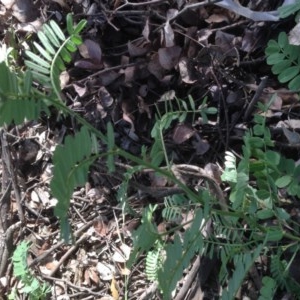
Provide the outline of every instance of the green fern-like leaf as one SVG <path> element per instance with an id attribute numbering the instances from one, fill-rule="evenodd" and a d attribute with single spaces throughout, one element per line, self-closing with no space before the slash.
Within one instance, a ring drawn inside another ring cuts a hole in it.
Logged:
<path id="1" fill-rule="evenodd" d="M 108 122 L 107 127 L 107 138 L 108 144 L 107 142 L 108 149 L 107 164 L 109 172 L 114 172 L 115 170 L 114 156 L 113 151 L 115 146 L 114 131 L 113 127 L 111 123 L 112 122 Z"/>
<path id="2" fill-rule="evenodd" d="M 278 80 L 283 83 L 288 83 L 288 87 L 292 90 L 300 90 L 300 47 L 293 45 L 289 44 L 288 37 L 285 32 L 281 32 L 278 37 L 278 41 L 270 40 L 266 49 L 265 52 L 267 56 L 267 63 L 272 66 L 272 72 L 276 75 L 278 75 Z"/>
<path id="3" fill-rule="evenodd" d="M 149 280 L 153 281 L 157 281 L 158 279 L 158 271 L 161 267 L 162 263 L 162 246 L 159 242 L 155 244 L 157 245 L 154 250 L 148 251 L 146 258 L 146 265 L 145 272 L 148 279 Z"/>
<path id="4" fill-rule="evenodd" d="M 30 242 L 25 242 L 23 241 L 20 245 L 19 244 L 13 254 L 12 259 L 14 266 L 14 275 L 18 277 L 22 277 L 27 274 L 25 273 L 28 271 L 27 260 L 27 255 L 29 247 Z"/>
<path id="5" fill-rule="evenodd" d="M 187 204 L 188 202 L 186 198 L 182 195 L 178 194 L 172 196 L 166 197 L 164 201 L 165 207 L 162 212 L 162 216 L 168 221 L 174 221 L 176 222 L 181 215 L 182 210 L 184 206 L 184 204 Z"/>
<path id="6" fill-rule="evenodd" d="M 81 44 L 82 40 L 79 34 L 86 25 L 86 21 L 82 20 L 75 26 L 71 15 L 67 15 L 67 28 L 69 36 L 66 36 L 60 28 L 58 24 L 52 20 L 47 24 L 43 25 L 42 31 L 38 32 L 38 37 L 42 45 L 35 42 L 34 45 L 39 55 L 29 50 L 25 51 L 29 59 L 24 62 L 30 70 L 31 68 L 34 79 L 44 86 L 52 88 L 56 94 L 56 95 L 60 100 L 60 83 L 59 76 L 61 72 L 65 70 L 65 64 L 70 62 L 72 58 L 72 53 L 77 50 L 77 46 Z"/>
<path id="7" fill-rule="evenodd" d="M 230 182 L 235 183 L 237 182 L 237 177 L 236 162 L 236 158 L 232 152 L 228 151 L 226 151 L 225 154 L 225 169 L 221 177 L 222 180 L 226 182 Z"/>
<path id="8" fill-rule="evenodd" d="M 182 242 L 178 235 L 175 235 L 174 241 L 172 244 L 168 244 L 165 248 L 166 258 L 161 269 L 158 272 L 158 278 L 159 286 L 163 293 L 163 299 L 170 299 L 172 291 L 175 289 L 177 283 L 181 278 L 184 270 L 189 264 L 191 260 L 197 252 L 201 251 L 203 246 L 203 240 L 202 235 L 200 231 L 202 221 L 204 217 L 201 208 L 196 213 L 193 222 L 191 226 L 185 233 Z"/>
<path id="9" fill-rule="evenodd" d="M 28 250 L 30 246 L 28 242 L 23 241 L 20 245 L 19 244 L 13 254 L 12 259 L 14 270 L 14 274 L 21 282 L 23 286 L 22 292 L 28 295 L 28 300 L 43 300 L 47 298 L 47 295 L 50 291 L 50 287 L 45 283 L 41 283 L 38 279 L 34 277 L 27 265 L 27 258 Z M 16 291 L 12 291 L 10 296 L 12 297 Z M 15 299 L 17 298 L 12 298 Z"/>
<path id="10" fill-rule="evenodd" d="M 90 166 L 96 157 L 91 156 L 93 147 L 92 139 L 88 130 L 84 127 L 73 137 L 69 136 L 65 139 L 65 143 L 56 147 L 53 157 L 54 168 L 53 175 L 51 182 L 51 190 L 55 198 L 57 198 L 58 202 L 55 208 L 55 215 L 60 218 L 64 225 L 66 224 L 67 212 L 69 208 L 71 195 L 75 187 L 82 185 L 84 185 L 87 180 L 88 171 Z M 63 234 L 64 238 L 68 240 L 69 234 L 64 226 L 63 230 L 65 234 Z"/>
<path id="11" fill-rule="evenodd" d="M 142 219 L 142 223 L 139 227 L 133 234 L 133 239 L 134 249 L 130 256 L 128 263 L 129 268 L 134 262 L 137 257 L 137 255 L 150 250 L 156 242 L 160 240 L 161 238 L 158 232 L 157 227 L 153 224 L 152 220 L 152 216 L 157 206 L 150 206 L 144 210 Z"/>
<path id="12" fill-rule="evenodd" d="M 250 253 L 239 254 L 234 257 L 234 261 L 235 269 L 231 279 L 229 281 L 227 289 L 223 291 L 222 298 L 222 300 L 229 300 L 234 299 L 235 296 L 242 283 L 250 268 L 253 264 L 256 258 L 259 256 L 262 249 L 263 245 L 259 245 L 253 253 L 254 254 Z"/>
<path id="13" fill-rule="evenodd" d="M 17 125 L 23 123 L 25 119 L 30 120 L 37 120 L 40 116 L 41 112 L 49 113 L 48 106 L 48 99 L 40 92 L 32 88 L 32 75 L 30 71 L 23 73 L 16 74 L 14 71 L 13 73 L 3 61 L 0 65 L 0 127 L 4 124 L 10 124 L 14 122 Z"/>
<path id="14" fill-rule="evenodd" d="M 281 256 L 279 252 L 277 255 L 273 255 L 271 258 L 270 270 L 273 278 L 276 280 L 277 284 L 280 288 L 282 288 L 286 285 L 287 275 L 287 265 L 286 261 L 281 260 L 280 257 Z"/>

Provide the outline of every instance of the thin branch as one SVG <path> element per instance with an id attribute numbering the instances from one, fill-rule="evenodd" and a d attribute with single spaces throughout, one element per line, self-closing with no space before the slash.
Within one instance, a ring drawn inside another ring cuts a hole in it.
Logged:
<path id="1" fill-rule="evenodd" d="M 74 251 L 76 251 L 80 244 L 85 241 L 89 238 L 89 235 L 86 233 L 84 233 L 75 243 L 61 258 L 59 261 L 51 271 L 50 274 L 50 276 L 52 276 L 57 272 L 60 267 L 71 255 Z"/>
<path id="2" fill-rule="evenodd" d="M 245 112 L 244 117 L 244 121 L 248 121 L 248 120 L 250 117 L 255 108 L 258 101 L 259 101 L 260 97 L 262 94 L 267 84 L 268 77 L 266 75 L 261 81 L 253 97 L 250 102 L 246 111 Z"/>
<path id="3" fill-rule="evenodd" d="M 33 260 L 29 265 L 29 267 L 32 267 L 37 264 L 46 257 L 52 252 L 62 246 L 65 242 L 62 240 L 63 241 L 59 241 L 58 243 L 48 250 L 44 252 Z M 86 232 L 89 227 L 93 224 L 94 220 L 92 220 L 85 224 L 81 227 L 74 233 L 74 237 L 78 237 L 82 232 Z M 75 242 L 78 243 L 78 242 L 79 241 Z"/>
<path id="4" fill-rule="evenodd" d="M 169 19 L 170 22 L 174 20 L 179 16 L 188 10 L 197 8 L 208 5 L 214 4 L 223 1 L 221 0 L 208 1 L 210 0 L 201 2 L 197 3 L 194 3 L 187 5 L 180 11 L 176 15 Z"/>
<path id="5" fill-rule="evenodd" d="M 18 181 L 13 164 L 11 156 L 11 152 L 9 148 L 9 144 L 7 141 L 6 134 L 3 130 L 1 136 L 2 150 L 2 154 L 4 162 L 7 168 L 7 170 L 11 180 L 13 189 L 14 191 L 17 208 L 20 221 L 23 223 L 25 222 L 25 219 L 21 202 L 22 202 L 22 198 L 21 195 Z"/>
<path id="6" fill-rule="evenodd" d="M 65 283 L 67 285 L 72 288 L 89 294 L 97 296 L 105 296 L 106 294 L 100 291 L 98 292 L 92 290 L 94 289 L 87 288 L 82 286 L 78 286 L 69 281 L 65 279 L 58 278 L 43 274 L 42 275 L 43 278 L 54 282 L 55 284 L 56 282 L 56 281 Z"/>
<path id="7" fill-rule="evenodd" d="M 97 76 L 105 73 L 111 71 L 118 70 L 120 69 L 134 66 L 139 65 L 146 62 L 134 62 L 136 63 L 132 63 L 121 65 L 116 66 L 108 68 L 103 69 L 92 74 L 87 77 L 80 80 L 75 81 L 74 83 L 84 83 L 85 81 Z M 64 88 L 68 88 L 72 86 L 73 84 L 73 83 L 68 85 Z"/>
<path id="8" fill-rule="evenodd" d="M 156 0 L 148 1 L 140 3 L 135 3 L 129 2 L 126 0 L 125 3 L 116 9 L 115 8 L 115 12 L 122 9 L 123 8 L 127 6 L 130 6 L 135 7 L 148 5 L 159 4 L 167 1 L 165 0 Z"/>

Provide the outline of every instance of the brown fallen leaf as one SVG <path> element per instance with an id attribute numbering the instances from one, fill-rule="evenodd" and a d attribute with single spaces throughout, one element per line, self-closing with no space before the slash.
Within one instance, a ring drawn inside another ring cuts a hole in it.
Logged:
<path id="1" fill-rule="evenodd" d="M 39 11 L 38 7 L 34 4 L 32 0 L 15 0 L 13 5 L 12 8 L 12 14 L 18 21 L 22 23 L 31 22 L 37 19 L 39 15 Z"/>
<path id="2" fill-rule="evenodd" d="M 74 65 L 79 68 L 88 69 L 100 69 L 103 67 L 102 58 L 102 51 L 100 47 L 99 43 L 89 39 L 85 39 L 87 40 L 84 40 L 83 44 L 79 45 L 78 48 L 81 55 L 84 59 L 80 59 L 75 62 Z"/>
<path id="3" fill-rule="evenodd" d="M 178 63 L 182 48 L 178 46 L 172 46 L 174 47 L 165 48 L 161 48 L 158 50 L 158 54 L 159 62 L 162 67 L 167 70 L 170 70 L 174 68 Z"/>
<path id="4" fill-rule="evenodd" d="M 97 218 L 93 223 L 94 228 L 95 232 L 101 236 L 101 237 L 105 237 L 109 231 L 108 226 L 104 221 L 102 218 Z"/>
<path id="5" fill-rule="evenodd" d="M 182 124 L 177 124 L 173 132 L 172 138 L 175 144 L 181 144 L 183 143 L 192 137 L 195 133 L 194 129 L 193 129 L 185 124 L 180 123 Z"/>
<path id="6" fill-rule="evenodd" d="M 148 64 L 148 68 L 149 72 L 155 76 L 158 80 L 162 80 L 165 74 L 165 70 L 164 69 L 160 63 L 159 58 L 159 56 L 156 52 L 151 58 Z"/>
<path id="7" fill-rule="evenodd" d="M 118 300 L 119 298 L 119 293 L 117 288 L 117 284 L 114 278 L 113 278 L 111 282 L 110 288 L 113 299 Z"/>
<path id="8" fill-rule="evenodd" d="M 178 65 L 181 78 L 182 81 L 188 84 L 192 84 L 196 82 L 197 80 L 195 74 L 195 72 L 191 64 L 189 59 L 185 57 L 181 58 Z"/>
<path id="9" fill-rule="evenodd" d="M 128 50 L 130 57 L 138 57 L 143 56 L 149 52 L 151 48 L 151 47 L 150 43 L 142 43 L 138 45 L 134 44 L 133 42 L 129 41 L 127 45 L 128 49 Z"/>
<path id="10" fill-rule="evenodd" d="M 207 19 L 206 17 L 205 22 L 210 23 L 208 24 L 215 23 L 219 23 L 224 22 L 229 23 L 229 21 L 228 17 L 224 14 L 214 14 L 210 15 Z"/>

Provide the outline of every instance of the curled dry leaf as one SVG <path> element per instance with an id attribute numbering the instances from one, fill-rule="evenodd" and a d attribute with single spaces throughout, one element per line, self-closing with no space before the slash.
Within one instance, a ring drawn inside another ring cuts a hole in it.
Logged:
<path id="1" fill-rule="evenodd" d="M 131 119 L 132 115 L 131 114 L 128 110 L 127 106 L 125 102 L 122 103 L 123 116 L 123 120 L 129 123 L 131 127 L 130 128 L 128 135 L 132 140 L 137 141 L 139 140 L 138 136 L 135 133 L 135 128 L 133 120 Z"/>
<path id="2" fill-rule="evenodd" d="M 83 278 L 84 277 L 83 285 L 88 286 L 92 285 L 91 284 L 91 282 L 89 274 L 89 269 L 86 269 L 84 272 Z"/>
<path id="3" fill-rule="evenodd" d="M 229 21 L 228 17 L 224 14 L 214 14 L 210 15 L 207 19 L 206 17 L 205 22 L 209 23 L 210 24 L 219 23 L 224 22 L 229 23 Z"/>
<path id="4" fill-rule="evenodd" d="M 150 43 L 144 43 L 140 45 L 136 45 L 129 41 L 127 45 L 128 45 L 128 51 L 130 56 L 132 57 L 136 57 L 143 56 L 148 53 L 151 47 Z"/>
<path id="5" fill-rule="evenodd" d="M 210 147 L 209 143 L 205 140 L 201 139 L 201 138 L 198 133 L 194 135 L 196 139 L 192 141 L 192 143 L 194 146 L 196 150 L 196 154 L 198 155 L 202 155 L 206 153 L 209 149 Z"/>
<path id="6" fill-rule="evenodd" d="M 272 114 L 271 110 L 272 111 L 280 111 L 282 108 L 283 101 L 280 95 L 281 94 L 277 94 L 272 98 L 273 100 L 269 108 L 270 111 L 268 112 Z M 263 92 L 261 96 L 260 97 L 260 101 L 266 104 L 266 105 L 268 104 L 270 100 L 270 96 L 269 93 Z"/>
<path id="7" fill-rule="evenodd" d="M 206 46 L 208 46 L 208 39 L 212 34 L 213 33 L 212 30 L 208 29 L 201 29 L 197 32 L 198 38 L 198 42 L 202 43 Z"/>
<path id="8" fill-rule="evenodd" d="M 139 89 L 139 93 L 141 97 L 146 97 L 148 93 L 148 85 L 144 84 L 142 85 L 141 85 Z"/>
<path id="9" fill-rule="evenodd" d="M 87 86 L 85 85 L 80 84 L 76 83 L 76 85 L 74 82 L 73 86 L 74 90 L 75 90 L 79 97 L 82 97 L 86 95 L 88 91 Z"/>
<path id="10" fill-rule="evenodd" d="M 288 127 L 292 128 L 293 129 L 300 129 L 300 120 L 296 119 L 290 119 L 283 122 L 288 125 Z"/>
<path id="11" fill-rule="evenodd" d="M 172 137 L 175 144 L 181 144 L 183 143 L 192 137 L 195 133 L 194 129 L 193 129 L 185 124 L 177 124 L 173 131 L 173 135 Z"/>
<path id="12" fill-rule="evenodd" d="M 222 183 L 221 176 L 222 173 L 219 166 L 215 164 L 211 163 L 209 163 L 205 165 L 204 170 L 207 172 L 207 176 L 208 175 L 215 179 L 218 184 L 220 184 Z"/>
<path id="13" fill-rule="evenodd" d="M 12 5 L 14 5 L 16 1 L 17 0 L 1 0 L 2 5 L 4 5 L 6 9 L 9 9 L 7 10 L 11 9 Z"/>
<path id="14" fill-rule="evenodd" d="M 105 237 L 109 231 L 108 225 L 106 224 L 102 218 L 97 218 L 93 223 L 94 229 L 96 233 L 102 237 Z"/>
<path id="15" fill-rule="evenodd" d="M 54 260 L 53 261 L 46 263 L 45 266 L 48 271 L 47 273 L 50 275 L 52 270 L 53 270 L 57 267 L 58 263 L 58 261 Z M 44 270 L 44 274 L 46 274 L 45 272 Z"/>
<path id="16" fill-rule="evenodd" d="M 101 103 L 104 108 L 108 108 L 113 104 L 114 100 L 110 93 L 108 91 L 105 87 L 100 87 L 99 91 L 98 89 L 98 94 L 101 101 Z"/>
<path id="17" fill-rule="evenodd" d="M 78 47 L 79 49 L 79 51 L 82 57 L 86 59 L 90 59 L 94 62 L 99 64 L 101 62 L 102 58 L 102 52 L 100 47 L 99 44 L 92 40 L 88 39 L 87 39 Z"/>
<path id="18" fill-rule="evenodd" d="M 79 46 L 78 46 L 80 54 L 84 59 L 77 60 L 74 65 L 77 67 L 87 69 L 99 69 L 103 67 L 102 60 L 102 52 L 100 47 L 98 43 L 89 39 L 87 39 Z"/>
<path id="19" fill-rule="evenodd" d="M 160 63 L 159 58 L 159 56 L 156 52 L 151 58 L 150 62 L 148 64 L 148 68 L 149 72 L 155 76 L 158 80 L 162 80 L 164 76 L 165 72 L 164 68 L 162 66 Z"/>
<path id="20" fill-rule="evenodd" d="M 114 278 L 115 268 L 113 265 L 105 264 L 107 263 L 98 262 L 96 267 L 98 272 L 99 272 L 100 278 L 105 281 L 109 281 L 113 279 Z"/>
<path id="21" fill-rule="evenodd" d="M 69 10 L 70 9 L 68 5 L 66 0 L 51 0 L 59 4 L 60 6 Z"/>
<path id="22" fill-rule="evenodd" d="M 110 290 L 113 297 L 113 299 L 117 300 L 119 299 L 119 295 L 117 283 L 115 279 L 113 277 L 111 282 L 110 289 Z"/>
<path id="23" fill-rule="evenodd" d="M 102 74 L 98 77 L 101 86 L 106 86 L 110 84 L 120 77 L 123 74 L 110 70 L 112 71 L 107 71 Z"/>
<path id="24" fill-rule="evenodd" d="M 0 287 L 2 288 L 6 288 L 8 285 L 8 279 L 5 275 L 5 277 L 1 277 L 0 280 Z"/>
<path id="25" fill-rule="evenodd" d="M 167 70 L 170 70 L 174 68 L 178 63 L 182 48 L 178 46 L 172 46 L 174 47 L 165 48 L 161 48 L 158 50 L 158 54 L 159 62 L 162 67 Z"/>
<path id="26" fill-rule="evenodd" d="M 179 65 L 179 70 L 182 81 L 188 84 L 191 84 L 196 82 L 197 80 L 195 77 L 193 67 L 189 62 L 189 59 L 186 57 L 182 57 L 179 62 L 178 67 Z"/>
<path id="27" fill-rule="evenodd" d="M 246 52 L 249 53 L 250 53 L 258 49 L 259 48 L 264 47 L 264 37 L 260 28 L 251 29 L 253 28 L 249 29 L 245 29 L 244 35 L 242 39 L 241 46 L 241 50 Z"/>
<path id="28" fill-rule="evenodd" d="M 69 74 L 66 70 L 62 72 L 61 72 L 59 76 L 60 84 L 61 89 L 64 89 L 68 83 L 70 78 Z"/>
<path id="29" fill-rule="evenodd" d="M 40 149 L 40 145 L 32 139 L 25 139 L 19 143 L 18 152 L 18 159 L 20 163 L 33 163 L 35 160 Z"/>
<path id="30" fill-rule="evenodd" d="M 32 0 L 15 0 L 13 5 L 12 8 L 12 13 L 14 17 L 18 19 L 18 21 L 22 23 L 31 22 L 37 19 L 39 15 L 39 10 Z"/>
<path id="31" fill-rule="evenodd" d="M 115 262 L 121 263 L 125 263 L 129 259 L 131 248 L 125 244 L 123 244 L 120 246 L 120 250 L 116 250 L 113 255 L 112 258 Z"/>
<path id="32" fill-rule="evenodd" d="M 31 22 L 25 23 L 21 23 L 17 24 L 17 26 L 16 31 L 25 32 L 39 32 L 37 31 L 41 30 L 43 24 L 40 18 L 37 18 L 37 19 Z"/>
<path id="33" fill-rule="evenodd" d="M 124 254 L 126 259 L 128 260 L 130 256 L 131 251 L 131 247 L 130 247 L 127 245 L 123 243 L 122 243 L 120 247 L 120 248 Z"/>
<path id="34" fill-rule="evenodd" d="M 167 14 L 167 20 L 169 20 L 176 17 L 178 13 L 178 10 L 176 9 L 168 9 Z"/>
<path id="35" fill-rule="evenodd" d="M 296 145 L 300 144 L 300 136 L 297 132 L 289 130 L 289 129 L 285 127 L 281 128 L 283 129 L 284 134 L 286 137 L 289 143 L 289 144 L 294 145 Z"/>
<path id="36" fill-rule="evenodd" d="M 159 234 L 165 234 L 167 232 L 167 228 L 168 224 L 167 225 L 166 221 L 161 222 L 159 225 L 158 223 L 157 230 Z M 174 221 L 173 219 L 172 221 Z"/>
<path id="37" fill-rule="evenodd" d="M 176 94 L 174 90 L 170 90 L 166 92 L 160 97 L 161 98 L 157 101 L 160 102 L 169 101 L 173 100 L 176 96 Z"/>
<path id="38" fill-rule="evenodd" d="M 234 40 L 235 36 L 232 34 L 227 33 L 220 30 L 219 29 L 216 33 L 215 40 L 216 47 L 217 46 L 221 48 L 223 53 L 227 55 L 225 56 L 236 56 L 236 52 L 234 49 L 235 45 L 234 44 Z"/>
<path id="39" fill-rule="evenodd" d="M 144 28 L 142 32 L 143 37 L 144 37 L 147 42 L 150 42 L 149 37 L 150 31 L 149 18 L 147 18 L 145 24 Z"/>
<path id="40" fill-rule="evenodd" d="M 290 31 L 289 36 L 289 43 L 292 45 L 300 45 L 300 23 L 299 23 Z"/>
<path id="41" fill-rule="evenodd" d="M 173 47 L 175 45 L 174 42 L 174 33 L 172 28 L 169 22 L 170 21 L 167 21 L 163 29 L 163 40 L 162 44 L 164 44 L 166 48 L 167 47 Z"/>
<path id="42" fill-rule="evenodd" d="M 142 113 L 146 113 L 149 120 L 150 118 L 151 120 L 151 112 L 148 104 L 146 103 L 145 102 L 144 98 L 143 98 L 139 96 L 138 97 L 138 104 L 139 112 Z"/>
<path id="43" fill-rule="evenodd" d="M 160 175 L 155 172 L 149 172 L 149 177 L 151 181 L 151 186 L 154 187 L 165 187 L 168 183 L 168 181 L 166 177 Z"/>
<path id="44" fill-rule="evenodd" d="M 99 276 L 96 271 L 94 267 L 92 267 L 88 268 L 85 272 L 86 273 L 85 276 L 85 280 L 87 280 L 87 282 L 90 282 L 91 279 L 96 285 L 98 285 L 100 280 L 99 277 Z"/>
<path id="45" fill-rule="evenodd" d="M 31 192 L 31 200 L 34 202 L 38 204 L 42 203 L 44 207 L 49 207 L 50 203 L 50 195 L 48 191 L 44 189 L 37 187 Z"/>
<path id="46" fill-rule="evenodd" d="M 229 104 L 233 104 L 237 102 L 240 96 L 240 95 L 239 91 L 234 91 L 228 90 L 228 94 L 226 98 L 226 102 Z"/>

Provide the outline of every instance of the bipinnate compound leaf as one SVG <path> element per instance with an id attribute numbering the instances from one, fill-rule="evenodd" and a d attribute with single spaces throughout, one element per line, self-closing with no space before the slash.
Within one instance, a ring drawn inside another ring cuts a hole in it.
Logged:
<path id="1" fill-rule="evenodd" d="M 166 246 L 165 250 L 166 258 L 161 269 L 158 272 L 158 278 L 159 286 L 163 293 L 163 299 L 166 300 L 171 299 L 171 293 L 175 288 L 177 283 L 182 277 L 183 271 L 189 264 L 194 255 L 202 250 L 203 246 L 203 239 L 201 231 L 201 224 L 203 221 L 203 214 L 200 208 L 196 213 L 193 222 L 191 226 L 185 233 L 182 239 L 177 235 L 175 235 L 174 241 Z"/>
<path id="2" fill-rule="evenodd" d="M 127 263 L 130 268 L 134 262 L 138 255 L 151 249 L 156 241 L 160 239 L 160 236 L 158 232 L 157 227 L 152 221 L 152 216 L 157 206 L 150 206 L 144 210 L 142 218 L 142 223 L 137 230 L 133 232 L 132 238 L 133 238 L 134 249 L 130 256 L 130 258 L 128 262 Z"/>
<path id="3" fill-rule="evenodd" d="M 157 273 L 159 269 L 161 266 L 162 255 L 160 254 L 162 253 L 161 246 L 157 246 L 153 251 L 148 251 L 146 258 L 145 271 L 147 278 L 152 281 L 157 281 Z"/>
<path id="4" fill-rule="evenodd" d="M 18 290 L 27 297 L 25 299 L 34 300 L 44 300 L 48 298 L 48 294 L 51 290 L 47 283 L 41 283 L 33 274 L 30 270 L 27 263 L 27 257 L 28 251 L 30 247 L 30 242 L 26 241 L 22 241 L 16 248 L 13 254 L 12 259 L 14 274 L 20 281 L 20 285 L 23 288 Z M 10 294 L 9 294 L 7 299 L 17 299 L 17 298 L 13 288 Z"/>
<path id="5" fill-rule="evenodd" d="M 82 127 L 80 131 L 73 136 L 67 136 L 63 144 L 56 147 L 53 157 L 54 168 L 53 175 L 50 186 L 54 197 L 57 198 L 58 202 L 55 208 L 55 215 L 64 221 L 67 217 L 67 212 L 69 208 L 71 195 L 75 187 L 83 185 L 86 183 L 88 173 L 90 165 L 93 163 L 94 157 L 92 157 L 92 139 L 87 128 Z"/>
<path id="6" fill-rule="evenodd" d="M 48 24 L 44 24 L 41 31 L 39 31 L 37 35 L 40 41 L 41 45 L 34 43 L 37 53 L 35 53 L 29 50 L 25 51 L 26 54 L 29 59 L 25 61 L 26 66 L 31 69 L 34 79 L 45 87 L 49 87 L 53 89 L 56 95 L 60 100 L 60 90 L 61 90 L 59 77 L 60 73 L 66 69 L 65 65 L 71 61 L 73 52 L 77 51 L 77 46 L 81 44 L 82 40 L 78 34 L 82 31 L 86 24 L 86 20 L 81 20 L 77 25 L 73 24 L 72 14 L 67 16 L 67 29 L 70 36 L 66 36 L 55 21 L 51 20 Z"/>
<path id="7" fill-rule="evenodd" d="M 23 73 L 16 74 L 9 69 L 4 62 L 0 62 L 0 125 L 15 123 L 15 125 L 23 123 L 25 119 L 30 120 L 37 120 L 42 112 L 49 113 L 47 102 L 44 95 L 36 90 L 32 89 L 32 75 L 30 71 Z"/>
<path id="8" fill-rule="evenodd" d="M 12 259 L 14 266 L 14 275 L 18 277 L 21 277 L 25 275 L 28 267 L 27 266 L 27 255 L 30 243 L 28 242 L 23 241 L 18 245 L 13 254 Z"/>
<path id="9" fill-rule="evenodd" d="M 263 245 L 259 245 L 255 250 L 255 251 L 247 253 L 239 254 L 235 255 L 234 260 L 235 269 L 230 280 L 229 281 L 227 289 L 224 290 L 222 294 L 222 300 L 231 300 L 235 298 L 236 294 L 242 283 L 250 268 L 253 264 L 256 259 L 260 254 L 261 249 L 262 251 Z"/>

